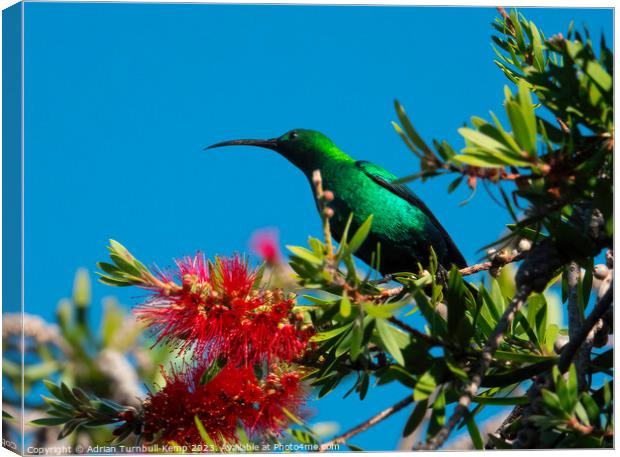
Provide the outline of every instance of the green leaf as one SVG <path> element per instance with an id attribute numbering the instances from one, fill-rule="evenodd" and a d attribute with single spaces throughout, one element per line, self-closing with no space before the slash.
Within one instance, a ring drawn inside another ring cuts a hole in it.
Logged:
<path id="1" fill-rule="evenodd" d="M 414 389 L 414 400 L 419 401 L 427 399 L 435 390 L 437 386 L 437 383 L 435 378 L 430 369 L 422 375 L 418 380 Z"/>
<path id="2" fill-rule="evenodd" d="M 91 290 L 90 279 L 87 270 L 80 268 L 76 273 L 74 281 L 73 294 L 73 300 L 74 304 L 78 307 L 86 307 L 90 304 L 91 300 Z"/>
<path id="3" fill-rule="evenodd" d="M 378 380 L 377 385 L 382 385 L 387 384 L 394 381 L 397 381 L 404 385 L 413 389 L 416 383 L 416 378 L 408 371 L 404 368 L 398 365 L 389 365 L 385 371 L 380 375 Z"/>
<path id="4" fill-rule="evenodd" d="M 457 177 L 456 179 L 452 181 L 448 188 L 448 193 L 451 193 L 460 185 L 464 178 L 464 175 Z"/>
<path id="5" fill-rule="evenodd" d="M 467 428 L 471 438 L 475 449 L 480 450 L 484 449 L 484 442 L 482 438 L 481 434 L 475 422 L 474 417 L 471 417 L 466 423 Z"/>
<path id="6" fill-rule="evenodd" d="M 119 279 L 104 275 L 98 272 L 95 273 L 99 276 L 98 280 L 102 283 L 111 286 L 120 287 L 124 287 L 131 286 L 134 284 L 131 282 L 123 279 Z"/>
<path id="7" fill-rule="evenodd" d="M 352 334 L 350 348 L 350 357 L 352 361 L 357 360 L 362 348 L 363 336 L 364 332 L 364 328 L 362 319 L 357 318 L 353 324 L 352 330 Z"/>
<path id="8" fill-rule="evenodd" d="M 551 358 L 548 360 L 517 368 L 491 374 L 487 374 L 482 381 L 482 387 L 502 387 L 515 384 L 531 378 L 536 375 L 541 373 L 553 366 L 555 362 L 555 360 Z"/>
<path id="9" fill-rule="evenodd" d="M 431 334 L 439 336 L 443 338 L 448 338 L 447 324 L 441 316 L 430 303 L 428 299 L 421 290 L 416 290 L 414 293 L 416 303 L 431 329 Z"/>
<path id="10" fill-rule="evenodd" d="M 444 390 L 442 389 L 437 396 L 434 403 L 432 407 L 432 412 L 431 416 L 429 420 L 429 425 L 427 431 L 427 439 L 435 435 L 445 423 L 445 407 L 446 403 Z"/>
<path id="11" fill-rule="evenodd" d="M 590 296 L 592 290 L 593 274 L 593 266 L 589 265 L 584 269 L 583 279 L 581 279 L 578 288 L 580 293 L 581 307 L 582 311 L 586 309 L 589 302 Z"/>
<path id="12" fill-rule="evenodd" d="M 24 378 L 26 382 L 33 382 L 45 378 L 49 377 L 58 371 L 60 367 L 58 361 L 49 361 L 33 364 L 26 364 L 23 373 Z"/>
<path id="13" fill-rule="evenodd" d="M 317 257 L 322 258 L 324 253 L 324 246 L 322 242 L 318 239 L 313 237 L 309 237 L 308 242 L 314 253 Z"/>
<path id="14" fill-rule="evenodd" d="M 505 102 L 506 111 L 508 115 L 515 137 L 519 145 L 533 157 L 536 155 L 536 139 L 531 137 L 527 124 L 526 119 L 519 104 L 517 102 L 509 100 Z"/>
<path id="15" fill-rule="evenodd" d="M 403 106 L 396 99 L 394 102 L 396 112 L 399 119 L 402 124 L 404 129 L 408 136 L 411 140 L 420 150 L 425 155 L 434 155 L 430 149 L 422 139 L 418 132 L 414 128 L 406 114 Z"/>
<path id="16" fill-rule="evenodd" d="M 592 80 L 592 81 L 604 91 L 606 92 L 610 92 L 613 86 L 612 82 L 612 78 L 610 74 L 597 62 L 589 59 L 586 66 L 584 71 Z"/>
<path id="17" fill-rule="evenodd" d="M 536 333 L 539 341 L 543 341 L 546 333 L 547 311 L 547 302 L 543 294 L 538 293 L 530 295 L 527 301 L 527 319 L 530 326 Z"/>
<path id="18" fill-rule="evenodd" d="M 403 430 L 402 436 L 405 437 L 410 435 L 414 432 L 424 419 L 426 412 L 428 408 L 428 400 L 424 399 L 416 403 L 416 404 L 410 416 L 409 417 Z"/>
<path id="19" fill-rule="evenodd" d="M 448 321 L 447 323 L 449 335 L 456 336 L 460 325 L 465 318 L 466 302 L 465 304 L 466 286 L 456 266 L 453 266 L 449 273 L 448 282 L 448 287 L 445 292 L 445 296 L 447 301 L 448 315 Z M 459 341 L 464 342 L 469 339 L 470 335 L 465 334 Z"/>
<path id="20" fill-rule="evenodd" d="M 397 302 L 388 304 L 376 305 L 370 302 L 364 302 L 363 307 L 364 311 L 369 315 L 376 318 L 380 318 L 387 319 L 393 316 L 393 312 L 409 304 L 409 300 L 405 300 Z"/>
<path id="21" fill-rule="evenodd" d="M 66 422 L 64 426 L 58 435 L 58 439 L 61 440 L 68 436 L 76 430 L 80 425 L 80 421 L 78 420 L 71 420 L 67 422 Z"/>
<path id="22" fill-rule="evenodd" d="M 588 415 L 588 414 L 583 405 L 579 402 L 578 401 L 575 405 L 574 412 L 577 417 L 581 422 L 587 426 L 589 426 L 590 425 L 590 421 Z"/>
<path id="23" fill-rule="evenodd" d="M 328 299 L 324 297 L 317 297 L 310 295 L 304 294 L 303 298 L 309 301 L 314 304 L 324 306 L 331 306 L 339 302 L 340 298 L 338 295 L 334 295 L 330 294 L 328 295 L 334 297 Z"/>
<path id="24" fill-rule="evenodd" d="M 522 27 L 518 17 L 518 13 L 513 10 L 510 14 L 510 19 L 514 29 L 514 32 L 518 49 L 522 52 L 526 50 L 525 39 L 523 33 Z"/>
<path id="25" fill-rule="evenodd" d="M 113 253 L 109 256 L 114 262 L 118 268 L 124 275 L 128 275 L 136 278 L 140 278 L 141 274 L 139 270 L 133 264 L 133 258 L 129 260 Z"/>
<path id="26" fill-rule="evenodd" d="M 581 401 L 586 411 L 589 418 L 590 422 L 596 423 L 599 418 L 600 413 L 600 409 L 593 398 L 587 393 L 583 393 L 582 396 Z"/>
<path id="27" fill-rule="evenodd" d="M 349 317 L 351 314 L 351 303 L 346 291 L 345 291 L 342 296 L 340 303 L 340 307 L 339 311 L 341 315 L 345 318 Z"/>
<path id="28" fill-rule="evenodd" d="M 473 166 L 491 168 L 504 166 L 506 162 L 499 161 L 490 155 L 483 157 L 477 156 L 470 154 L 460 154 L 453 156 L 452 161 L 454 161 Z"/>
<path id="29" fill-rule="evenodd" d="M 367 237 L 371 227 L 373 218 L 372 213 L 360 226 L 351 239 L 348 243 L 349 252 L 354 253 L 358 250 Z"/>
<path id="30" fill-rule="evenodd" d="M 322 259 L 318 257 L 311 251 L 305 248 L 299 246 L 295 246 L 287 245 L 287 249 L 293 253 L 296 256 L 306 261 L 316 265 L 322 265 L 323 261 Z"/>
<path id="31" fill-rule="evenodd" d="M 42 418 L 36 419 L 31 421 L 30 424 L 37 426 L 54 426 L 63 424 L 67 422 L 68 422 L 69 418 L 65 417 L 56 417 L 52 418 Z"/>
<path id="32" fill-rule="evenodd" d="M 317 444 L 317 441 L 311 433 L 302 430 L 296 429 L 289 429 L 290 435 L 299 442 L 305 444 Z"/>
<path id="33" fill-rule="evenodd" d="M 489 152 L 495 157 L 501 157 L 512 152 L 507 148 L 505 144 L 490 136 L 479 131 L 464 127 L 457 130 L 463 137 L 484 150 Z"/>
<path id="34" fill-rule="evenodd" d="M 529 24 L 532 36 L 532 47 L 534 59 L 533 60 L 534 65 L 539 72 L 543 72 L 545 67 L 545 58 L 544 60 L 542 41 L 538 30 L 534 23 L 531 20 Z"/>
<path id="35" fill-rule="evenodd" d="M 468 376 L 466 372 L 450 359 L 449 357 L 445 357 L 444 360 L 449 370 L 458 378 L 462 381 L 466 381 L 468 380 Z"/>
<path id="36" fill-rule="evenodd" d="M 525 396 L 517 397 L 496 397 L 474 396 L 473 401 L 479 404 L 484 405 L 512 406 L 513 405 L 524 405 L 529 403 L 529 399 Z"/>
<path id="37" fill-rule="evenodd" d="M 225 366 L 226 362 L 224 359 L 218 358 L 212 362 L 205 370 L 201 376 L 200 381 L 201 386 L 206 384 L 216 377 Z"/>
<path id="38" fill-rule="evenodd" d="M 378 333 L 380 339 L 384 346 L 384 348 L 395 360 L 399 365 L 404 365 L 404 359 L 402 353 L 394 336 L 392 332 L 392 328 L 384 319 L 378 318 L 376 321 L 375 327 Z"/>
<path id="39" fill-rule="evenodd" d="M 48 391 L 55 397 L 62 401 L 66 401 L 63 393 L 59 385 L 57 385 L 51 381 L 44 378 L 43 382 Z"/>
<path id="40" fill-rule="evenodd" d="M 506 360 L 510 361 L 530 363 L 547 362 L 551 362 L 555 361 L 559 357 L 553 356 L 542 356 L 534 353 L 516 352 L 505 351 L 501 350 L 497 350 L 495 353 L 495 358 L 499 360 Z"/>
<path id="41" fill-rule="evenodd" d="M 352 327 L 353 323 L 349 323 L 341 327 L 339 327 L 326 331 L 318 333 L 310 338 L 310 341 L 317 342 L 329 340 L 339 335 L 348 330 Z"/>
<path id="42" fill-rule="evenodd" d="M 215 443 L 208 434 L 204 426 L 201 421 L 197 415 L 194 415 L 194 423 L 196 427 L 203 442 L 211 447 L 211 449 L 218 449 L 216 444 Z"/>
<path id="43" fill-rule="evenodd" d="M 558 395 L 545 389 L 541 389 L 542 397 L 544 404 L 552 413 L 560 416 L 565 419 L 569 419 L 570 415 L 565 411 Z"/>
<path id="44" fill-rule="evenodd" d="M 370 378 L 368 372 L 363 372 L 361 379 L 361 381 L 358 385 L 356 389 L 358 391 L 360 400 L 364 400 L 364 399 L 367 394 L 369 386 Z"/>
<path id="45" fill-rule="evenodd" d="M 110 275 L 114 277 L 119 275 L 122 273 L 120 269 L 115 265 L 109 263 L 103 262 L 97 262 L 96 264 L 98 268 L 99 268 Z"/>
<path id="46" fill-rule="evenodd" d="M 343 249 L 346 244 L 346 242 L 348 239 L 348 235 L 353 218 L 353 213 L 350 213 L 347 220 L 346 224 L 341 236 L 341 241 L 338 250 L 336 254 L 337 258 L 341 258 L 340 257 L 343 252 Z"/>
<path id="47" fill-rule="evenodd" d="M 603 388 L 603 401 L 604 405 L 606 405 L 610 404 L 612 396 L 610 385 L 606 378 L 604 381 Z"/>
<path id="48" fill-rule="evenodd" d="M 418 149 L 415 145 L 396 122 L 392 121 L 391 123 L 393 127 L 397 133 L 405 143 L 410 150 L 419 158 L 422 159 L 423 155 Z M 416 174 L 409 177 L 402 179 L 417 179 L 419 176 L 419 174 Z"/>
<path id="49" fill-rule="evenodd" d="M 114 299 L 109 299 L 104 301 L 104 311 L 101 326 L 102 343 L 105 348 L 109 347 L 117 340 L 116 336 L 118 331 L 121 330 L 124 318 L 124 314 Z"/>
<path id="50" fill-rule="evenodd" d="M 520 311 L 518 311 L 515 318 L 515 322 L 521 325 L 521 326 L 529 338 L 531 343 L 535 345 L 536 347 L 540 347 L 540 343 L 538 339 L 537 335 L 533 328 L 530 326 L 529 322 L 524 314 Z"/>
<path id="51" fill-rule="evenodd" d="M 304 422 L 294 414 L 288 409 L 282 406 L 282 410 L 287 417 L 294 423 L 300 426 L 305 426 Z"/>
<path id="52" fill-rule="evenodd" d="M 550 324 L 547 328 L 547 330 L 544 337 L 544 341 L 545 349 L 548 353 L 552 353 L 554 349 L 554 346 L 560 331 L 559 327 L 555 324 Z"/>
<path id="53" fill-rule="evenodd" d="M 569 368 L 566 384 L 566 389 L 567 395 L 571 400 L 571 404 L 573 404 L 577 398 L 578 394 L 578 385 L 576 369 L 574 364 L 571 364 Z"/>
<path id="54" fill-rule="evenodd" d="M 536 146 L 537 124 L 534 110 L 534 106 L 528 86 L 524 80 L 520 80 L 518 84 L 518 102 L 526 124 L 530 146 L 531 149 L 527 149 L 531 156 L 534 157 L 537 155 Z"/>
<path id="55" fill-rule="evenodd" d="M 66 400 L 66 402 L 77 408 L 81 408 L 81 403 L 75 396 L 69 387 L 63 382 L 60 385 L 63 395 Z"/>

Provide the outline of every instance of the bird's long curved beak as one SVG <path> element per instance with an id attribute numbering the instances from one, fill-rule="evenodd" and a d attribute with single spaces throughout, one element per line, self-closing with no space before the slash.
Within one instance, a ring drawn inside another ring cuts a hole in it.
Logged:
<path id="1" fill-rule="evenodd" d="M 255 139 L 243 139 L 226 141 L 214 144 L 204 148 L 205 150 L 210 149 L 221 147 L 230 146 L 253 146 L 266 148 L 271 149 L 275 149 L 277 146 L 277 139 L 272 139 L 263 140 Z"/>

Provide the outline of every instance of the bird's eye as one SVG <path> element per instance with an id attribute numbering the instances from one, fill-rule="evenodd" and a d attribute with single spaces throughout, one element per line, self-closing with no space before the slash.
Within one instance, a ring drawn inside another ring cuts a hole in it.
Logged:
<path id="1" fill-rule="evenodd" d="M 297 138 L 298 137 L 298 133 L 296 131 L 292 131 L 289 135 L 289 139 L 293 140 Z"/>

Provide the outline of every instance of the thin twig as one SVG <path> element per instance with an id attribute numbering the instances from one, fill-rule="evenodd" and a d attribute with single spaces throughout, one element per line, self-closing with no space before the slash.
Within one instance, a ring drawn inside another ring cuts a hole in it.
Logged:
<path id="1" fill-rule="evenodd" d="M 502 256 L 504 257 L 496 256 L 492 260 L 484 262 L 460 269 L 459 272 L 462 276 L 466 276 L 474 274 L 479 272 L 488 270 L 494 267 L 501 267 L 507 264 L 521 260 L 526 255 L 527 251 L 525 252 L 520 252 L 516 254 L 512 255 Z"/>
<path id="2" fill-rule="evenodd" d="M 319 169 L 313 171 L 312 181 L 315 186 L 316 196 L 319 208 L 323 226 L 323 233 L 327 249 L 327 258 L 331 260 L 333 257 L 334 252 L 329 220 L 333 212 L 326 204 L 326 194 L 323 188 L 322 177 Z"/>
<path id="3" fill-rule="evenodd" d="M 365 421 L 357 426 L 325 443 L 320 446 L 319 451 L 322 452 L 329 450 L 335 446 L 335 445 L 345 443 L 350 438 L 364 431 L 382 421 L 388 417 L 401 410 L 410 404 L 414 401 L 412 395 L 409 395 L 400 401 Z"/>

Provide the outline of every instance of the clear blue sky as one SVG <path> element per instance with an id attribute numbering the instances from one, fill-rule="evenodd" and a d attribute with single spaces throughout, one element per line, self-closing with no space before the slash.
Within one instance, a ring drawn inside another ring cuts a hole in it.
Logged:
<path id="1" fill-rule="evenodd" d="M 463 144 L 456 131 L 472 115 L 487 116 L 489 109 L 501 114 L 502 88 L 506 80 L 493 62 L 490 25 L 497 12 L 490 8 L 359 7 L 65 4 L 27 3 L 25 24 L 26 276 L 26 309 L 52 319 L 57 300 L 69 294 L 77 267 L 95 268 L 95 262 L 105 259 L 107 238 L 120 240 L 145 262 L 167 266 L 172 258 L 202 250 L 209 255 L 246 251 L 253 230 L 277 226 L 283 244 L 304 244 L 308 235 L 320 235 L 320 226 L 305 177 L 272 151 L 241 148 L 203 152 L 202 147 L 221 140 L 248 137 L 272 137 L 299 126 L 323 131 L 351 156 L 376 162 L 400 176 L 417 171 L 417 162 L 389 124 L 395 117 L 391 101 L 398 97 L 425 138 L 446 139 L 459 148 Z M 457 205 L 469 195 L 465 188 L 447 196 L 448 179 L 413 185 L 451 234 L 470 263 L 478 259 L 477 249 L 496 239 L 508 217 L 482 191 L 464 208 Z M 336 392 L 316 404 L 314 421 L 338 421 L 346 429 L 403 397 L 407 391 L 396 387 L 375 389 L 364 403 L 353 396 L 342 402 Z M 572 18 L 579 25 L 586 22 L 596 39 L 603 30 L 612 44 L 612 10 L 560 9 L 522 10 L 548 35 L 565 31 Z M 407 414 L 402 412 L 352 441 L 367 449 L 394 449 Z M 116 295 L 131 306 L 141 292 L 115 289 L 95 283 L 93 316 L 99 315 L 101 296 Z"/>

